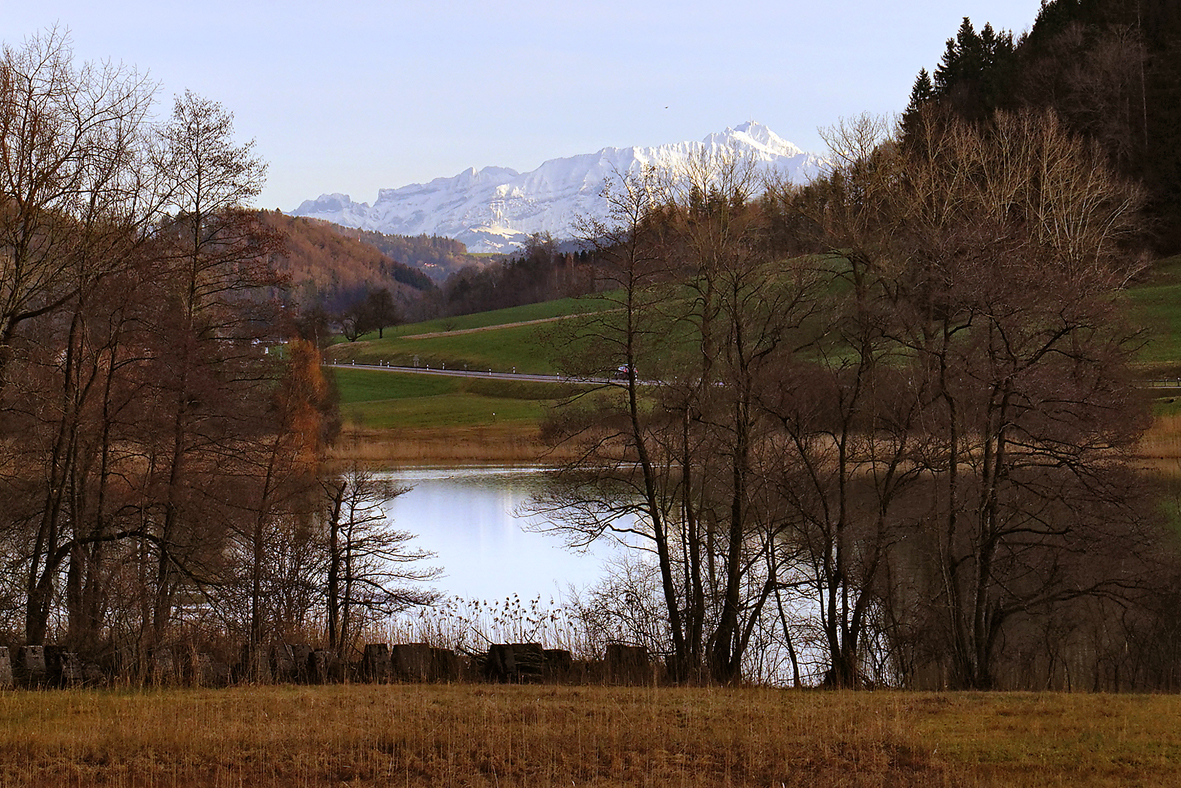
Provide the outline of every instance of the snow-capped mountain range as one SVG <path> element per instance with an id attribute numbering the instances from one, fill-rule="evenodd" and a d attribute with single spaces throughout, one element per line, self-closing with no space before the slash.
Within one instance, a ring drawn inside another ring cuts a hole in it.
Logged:
<path id="1" fill-rule="evenodd" d="M 425 184 L 413 184 L 394 189 L 381 189 L 374 204 L 353 202 L 346 194 L 328 194 L 303 202 L 291 215 L 324 219 L 340 225 L 400 235 L 432 234 L 455 238 L 465 243 L 471 252 L 507 252 L 521 246 L 531 233 L 547 232 L 557 239 L 573 238 L 578 219 L 587 217 L 604 218 L 605 208 L 599 194 L 606 180 L 615 173 L 636 172 L 647 165 L 672 170 L 703 151 L 729 148 L 752 159 L 761 172 L 775 172 L 797 183 L 809 181 L 825 163 L 821 157 L 805 152 L 759 123 L 750 122 L 707 136 L 704 140 L 651 147 L 605 148 L 595 153 L 548 160 L 530 173 L 499 167 L 471 168 L 451 178 L 437 178 Z"/>

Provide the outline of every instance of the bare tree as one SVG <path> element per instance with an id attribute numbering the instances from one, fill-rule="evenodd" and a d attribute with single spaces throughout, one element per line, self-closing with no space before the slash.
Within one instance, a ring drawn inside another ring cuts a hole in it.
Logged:
<path id="1" fill-rule="evenodd" d="M 155 88 L 143 77 L 120 66 L 87 64 L 75 68 L 66 34 L 55 29 L 31 38 L 19 50 L 5 44 L 0 62 L 0 296 L 0 383 L 2 387 L 20 327 L 26 322 L 55 311 L 73 299 L 92 281 L 121 265 L 128 243 L 134 243 L 155 215 L 157 191 L 146 182 L 153 170 L 146 165 L 144 131 Z"/>
<path id="2" fill-rule="evenodd" d="M 162 262 L 169 272 L 170 286 L 156 317 L 156 331 L 161 340 L 156 361 L 160 421 L 157 441 L 151 450 L 152 486 L 159 490 L 159 503 L 150 516 L 155 563 L 151 630 L 153 643 L 162 639 L 179 588 L 194 577 L 198 564 L 217 554 L 217 546 L 228 523 L 211 509 L 199 515 L 194 507 L 219 501 L 201 491 L 214 477 L 202 470 L 215 470 L 219 451 L 232 451 L 229 442 L 253 434 L 265 420 L 260 410 L 266 400 L 249 394 L 267 379 L 260 341 L 273 321 L 274 304 L 264 296 L 282 282 L 268 262 L 282 240 L 262 224 L 258 215 L 241 207 L 260 190 L 266 165 L 253 156 L 252 143 L 240 145 L 234 142 L 232 116 L 217 103 L 188 93 L 177 99 L 171 121 L 161 130 L 160 165 L 171 181 L 169 207 L 174 213 L 157 231 Z"/>
<path id="3" fill-rule="evenodd" d="M 7 425 L 24 424 L 24 430 L 4 435 L 45 473 L 46 482 L 34 511 L 28 513 L 29 541 L 23 551 L 26 582 L 25 632 L 31 643 L 43 641 L 62 566 L 69 560 L 71 628 L 77 635 L 84 619 L 95 616 L 94 574 L 86 581 L 86 554 L 97 561 L 114 533 L 108 522 L 114 448 L 112 422 L 123 394 L 119 381 L 129 359 L 126 349 L 137 309 L 130 283 L 143 274 L 144 246 L 161 201 L 145 129 L 154 87 L 133 71 L 109 65 L 75 67 L 66 35 L 54 30 L 28 40 L 20 50 L 5 45 L 0 67 L 0 394 L 6 393 Z M 8 391 L 14 357 L 26 365 L 16 392 Z"/>
<path id="4" fill-rule="evenodd" d="M 751 453 L 760 418 L 754 407 L 754 383 L 781 344 L 806 318 L 813 279 L 804 266 L 778 262 L 768 256 L 762 213 L 749 198 L 753 185 L 745 162 L 706 156 L 678 180 L 658 180 L 647 174 L 623 176 L 607 195 L 615 224 L 594 227 L 600 271 L 608 280 L 608 293 L 618 293 L 618 309 L 583 319 L 578 336 L 566 337 L 569 355 L 585 369 L 619 370 L 619 399 L 591 399 L 592 410 L 564 417 L 562 437 L 580 439 L 584 459 L 562 473 L 559 484 L 542 504 L 579 543 L 622 530 L 655 553 L 671 641 L 670 671 L 677 680 L 735 681 L 740 677 L 743 656 L 772 586 L 758 577 L 764 541 L 776 527 L 758 511 Z"/>
<path id="5" fill-rule="evenodd" d="M 1097 153 L 1069 137 L 1051 115 L 999 116 L 992 130 L 976 132 L 954 125 L 938 162 L 920 158 L 912 165 L 962 169 L 954 198 L 963 225 L 936 233 L 954 239 L 955 253 L 932 256 L 931 270 L 950 286 L 942 291 L 941 328 L 929 353 L 938 366 L 946 450 L 939 464 L 948 502 L 939 550 L 957 681 L 966 686 L 991 687 L 998 640 L 1010 619 L 1082 594 L 1101 593 L 1128 580 L 1117 572 L 1070 579 L 1068 555 L 1107 532 L 1111 550 L 1136 516 L 1127 506 L 1127 450 L 1145 423 L 1135 410 L 1125 367 L 1133 345 L 1113 313 L 1109 293 L 1125 284 L 1138 268 L 1137 259 L 1120 249 L 1119 240 L 1135 228 L 1136 192 L 1107 173 Z"/>
<path id="6" fill-rule="evenodd" d="M 909 562 L 921 548 L 935 551 L 930 565 L 939 567 L 939 591 L 917 584 L 905 595 L 911 604 L 934 598 L 936 610 L 892 610 L 896 621 L 932 616 L 941 621 L 943 645 L 928 640 L 928 654 L 950 654 L 954 683 L 972 687 L 992 687 L 1000 640 L 1012 621 L 1079 595 L 1108 593 L 1127 581 L 1121 570 L 1104 573 L 1083 568 L 1076 556 L 1104 538 L 1115 544 L 1135 535 L 1137 519 L 1119 488 L 1129 489 L 1123 452 L 1140 429 L 1124 369 L 1130 346 L 1112 311 L 1109 294 L 1125 284 L 1138 267 L 1136 259 L 1122 250 L 1119 242 L 1135 225 L 1136 192 L 1107 173 L 1096 152 L 1067 136 L 1051 115 L 1001 115 L 983 128 L 926 116 L 905 151 L 887 140 L 863 158 L 849 157 L 811 195 L 823 209 L 815 214 L 833 249 L 874 281 L 878 340 L 898 358 L 890 366 L 910 380 L 893 398 L 919 409 L 905 421 L 912 449 L 901 466 L 930 504 L 922 522 L 943 522 L 941 531 L 912 534 Z M 874 434 L 863 425 L 860 441 Z"/>
<path id="7" fill-rule="evenodd" d="M 326 481 L 324 487 L 328 506 L 326 544 L 326 635 L 331 649 L 341 653 L 350 647 L 371 615 L 389 615 L 414 606 L 433 604 L 438 598 L 437 592 L 423 585 L 439 576 L 440 570 L 420 564 L 434 555 L 430 552 L 408 547 L 415 534 L 392 528 L 384 508 L 391 500 L 409 489 L 354 466 L 341 476 Z"/>

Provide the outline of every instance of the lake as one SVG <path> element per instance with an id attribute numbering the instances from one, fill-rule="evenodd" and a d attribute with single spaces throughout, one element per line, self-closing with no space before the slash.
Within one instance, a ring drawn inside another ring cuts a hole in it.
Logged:
<path id="1" fill-rule="evenodd" d="M 621 549 L 604 543 L 583 554 L 566 549 L 561 535 L 525 531 L 530 524 L 544 524 L 544 520 L 524 514 L 520 509 L 543 482 L 543 468 L 466 467 L 439 469 L 411 469 L 389 473 L 389 477 L 413 489 L 387 504 L 386 511 L 394 527 L 418 535 L 411 544 L 437 553 L 433 565 L 441 567 L 446 574 L 433 585 L 447 595 L 495 601 L 517 594 L 523 599 L 556 597 L 571 585 L 580 588 L 594 583 L 602 576 L 604 563 Z"/>

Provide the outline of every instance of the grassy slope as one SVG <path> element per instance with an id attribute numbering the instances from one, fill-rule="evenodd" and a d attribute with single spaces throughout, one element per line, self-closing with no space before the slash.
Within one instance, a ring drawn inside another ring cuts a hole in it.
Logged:
<path id="1" fill-rule="evenodd" d="M 423 338 L 387 338 L 383 340 L 362 341 L 333 347 L 330 354 L 333 358 L 344 362 L 373 363 L 384 362 L 399 366 L 414 366 L 416 357 L 420 366 L 504 372 L 515 371 L 523 373 L 551 374 L 555 371 L 538 337 L 539 325 L 524 325 L 456 335 L 446 335 Z"/>
<path id="2" fill-rule="evenodd" d="M 458 378 L 362 369 L 335 369 L 334 373 L 342 403 L 341 410 L 346 422 L 369 429 L 455 427 L 489 424 L 517 423 L 523 425 L 536 425 L 548 408 L 570 392 L 568 387 L 551 384 Z"/>
<path id="3" fill-rule="evenodd" d="M 1176 377 L 1181 375 L 1181 255 L 1157 262 L 1146 280 L 1129 289 L 1128 298 L 1132 307 L 1132 319 L 1147 330 L 1146 343 L 1138 355 L 1139 361 L 1148 377 Z"/>
<path id="4" fill-rule="evenodd" d="M 401 326 L 385 332 L 383 340 L 370 333 L 354 343 L 339 342 L 330 349 L 328 355 L 332 360 L 370 364 L 384 362 L 400 366 L 414 366 L 416 357 L 419 366 L 460 368 L 541 374 L 552 374 L 555 370 L 542 341 L 542 334 L 553 324 L 510 325 L 516 323 L 555 318 L 610 308 L 611 304 L 601 299 L 563 299 L 554 301 L 454 318 L 448 318 Z M 472 329 L 488 329 L 450 336 L 447 332 L 468 331 Z M 441 336 L 420 336 L 441 333 Z"/>
<path id="5" fill-rule="evenodd" d="M 1175 785 L 1181 783 L 1181 700 L 1176 695 L 857 693 L 750 689 L 640 688 L 460 685 L 245 686 L 226 690 L 7 692 L 0 695 L 0 785 L 333 786 L 337 785 L 598 786 L 926 786 L 931 785 L 1044 786 Z"/>
<path id="6" fill-rule="evenodd" d="M 612 303 L 597 297 L 567 298 L 527 305 L 456 317 L 443 318 L 400 326 L 393 330 L 393 336 L 407 336 L 417 334 L 461 330 L 552 318 L 585 313 L 613 307 Z M 376 335 L 370 334 L 364 338 L 371 339 Z"/>
<path id="7" fill-rule="evenodd" d="M 520 428 L 535 428 L 548 410 L 571 392 L 568 388 L 551 384 L 535 384 L 488 380 L 451 378 L 356 369 L 335 370 L 343 417 L 352 428 L 368 430 L 456 428 L 515 425 Z M 338 343 L 328 352 L 328 358 L 341 363 L 412 365 L 447 368 L 545 374 L 555 373 L 541 336 L 553 323 L 495 328 L 510 324 L 609 309 L 613 304 L 601 298 L 559 300 L 466 316 L 442 319 L 398 327 L 379 341 L 373 334 L 354 343 Z M 449 335 L 445 332 L 490 328 L 478 332 Z M 415 335 L 444 332 L 442 336 L 424 337 Z"/>

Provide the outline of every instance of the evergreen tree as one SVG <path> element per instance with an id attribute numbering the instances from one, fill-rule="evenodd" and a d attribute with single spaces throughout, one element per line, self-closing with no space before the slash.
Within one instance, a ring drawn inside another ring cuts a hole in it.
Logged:
<path id="1" fill-rule="evenodd" d="M 906 111 L 907 116 L 918 110 L 921 105 L 935 97 L 935 88 L 930 76 L 926 69 L 922 68 L 919 73 L 912 88 L 909 102 Z"/>

